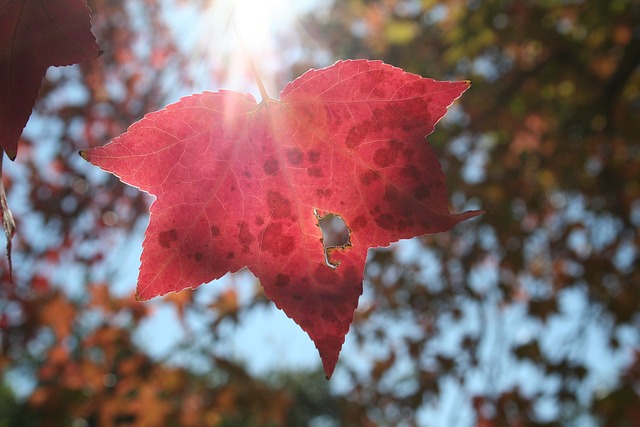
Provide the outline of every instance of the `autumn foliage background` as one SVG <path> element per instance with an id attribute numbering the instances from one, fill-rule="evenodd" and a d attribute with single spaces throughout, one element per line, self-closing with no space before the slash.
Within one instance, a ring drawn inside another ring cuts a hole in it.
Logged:
<path id="1" fill-rule="evenodd" d="M 216 89 L 225 76 L 224 64 L 181 40 L 171 21 L 173 11 L 186 7 L 206 9 L 208 1 L 90 1 L 94 33 L 104 54 L 99 59 L 48 73 L 15 163 L 4 167 L 3 178 L 18 227 L 13 243 L 14 282 L 9 282 L 7 261 L 2 258 L 0 285 L 0 425 L 149 426 L 445 425 L 449 426 L 634 425 L 640 417 L 640 271 L 638 264 L 640 217 L 640 6 L 634 1 L 570 2 L 552 1 L 341 1 L 303 18 L 282 43 L 282 64 L 276 76 L 278 88 L 310 67 L 322 67 L 344 58 L 376 58 L 414 73 L 440 79 L 469 79 L 473 84 L 430 138 L 447 176 L 453 212 L 482 207 L 489 213 L 448 233 L 429 236 L 369 253 L 364 294 L 349 336 L 356 351 L 342 356 L 332 383 L 320 371 L 280 370 L 257 376 L 225 349 L 225 340 L 251 313 L 270 304 L 246 273 L 221 292 L 184 292 L 161 300 L 177 311 L 185 336 L 166 360 L 150 356 L 135 334 L 159 305 L 134 301 L 135 274 L 123 276 L 131 245 L 148 221 L 148 197 L 84 163 L 76 151 L 105 144 L 145 114 L 197 89 Z M 256 347 L 256 353 L 276 350 Z"/>

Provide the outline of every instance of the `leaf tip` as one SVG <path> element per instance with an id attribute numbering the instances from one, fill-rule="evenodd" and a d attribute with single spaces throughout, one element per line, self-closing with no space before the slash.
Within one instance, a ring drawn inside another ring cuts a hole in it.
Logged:
<path id="1" fill-rule="evenodd" d="M 89 156 L 87 151 L 85 150 L 80 150 L 78 153 L 84 160 L 89 161 Z"/>
<path id="2" fill-rule="evenodd" d="M 14 161 L 17 155 L 17 149 L 12 148 L 14 147 L 9 147 L 9 149 L 5 148 L 7 147 L 2 147 L 4 151 L 8 158 L 12 161 Z"/>
<path id="3" fill-rule="evenodd" d="M 336 366 L 338 358 L 338 354 L 335 355 L 335 357 L 327 357 L 321 353 L 321 358 L 325 375 L 326 380 L 330 380 L 332 376 Z"/>

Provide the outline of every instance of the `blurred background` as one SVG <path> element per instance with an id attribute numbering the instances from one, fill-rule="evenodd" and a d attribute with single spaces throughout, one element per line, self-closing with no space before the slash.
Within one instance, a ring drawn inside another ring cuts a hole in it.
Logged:
<path id="1" fill-rule="evenodd" d="M 94 33 L 104 54 L 92 62 L 49 70 L 15 162 L 5 161 L 3 178 L 18 229 L 13 241 L 13 284 L 4 253 L 0 261 L 0 426 L 448 426 L 638 426 L 640 415 L 640 5 L 636 0 L 405 0 L 280 1 L 164 0 L 90 0 Z M 345 58 L 379 59 L 414 73 L 440 80 L 469 80 L 473 83 L 430 137 L 447 177 L 452 211 L 482 208 L 490 212 L 449 232 L 413 239 L 369 252 L 364 293 L 333 379 L 326 382 L 316 350 L 308 338 L 264 297 L 256 279 L 245 271 L 201 287 L 140 304 L 133 297 L 150 197 L 87 164 L 76 152 L 107 143 L 144 115 L 193 92 L 223 88 L 258 94 L 246 64 L 247 53 L 254 57 L 272 97 L 289 81 L 312 67 L 323 67 Z M 236 20 L 245 53 L 229 24 Z"/>

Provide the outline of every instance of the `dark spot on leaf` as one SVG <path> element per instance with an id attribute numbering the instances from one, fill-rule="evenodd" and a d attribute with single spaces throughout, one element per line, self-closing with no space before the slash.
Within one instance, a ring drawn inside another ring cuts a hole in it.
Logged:
<path id="1" fill-rule="evenodd" d="M 405 158 L 405 159 L 409 160 L 412 159 L 415 153 L 415 151 L 413 148 L 409 147 L 405 149 L 404 149 L 402 153 Z"/>
<path id="2" fill-rule="evenodd" d="M 264 172 L 268 175 L 272 175 L 276 173 L 279 169 L 279 163 L 276 158 L 271 158 L 267 160 L 266 160 L 264 164 L 263 165 Z"/>
<path id="3" fill-rule="evenodd" d="M 397 230 L 401 232 L 407 229 L 408 225 L 406 221 L 404 220 L 399 220 L 396 225 Z"/>
<path id="4" fill-rule="evenodd" d="M 256 225 L 260 226 L 264 224 L 264 219 L 262 217 L 258 216 L 255 219 L 255 221 Z"/>
<path id="5" fill-rule="evenodd" d="M 329 197 L 334 192 L 329 188 L 325 188 L 323 189 L 316 189 L 315 194 L 316 192 L 316 196 L 321 197 Z"/>
<path id="6" fill-rule="evenodd" d="M 274 222 L 269 224 L 265 229 L 263 234 L 261 246 L 262 250 L 269 253 L 274 256 L 288 255 L 293 249 L 291 236 L 283 234 L 283 228 L 282 224 L 278 222 Z"/>
<path id="7" fill-rule="evenodd" d="M 320 284 L 328 285 L 329 284 L 334 284 L 337 282 L 338 276 L 333 269 L 323 264 L 318 264 L 315 271 L 315 275 L 316 281 Z"/>
<path id="8" fill-rule="evenodd" d="M 344 274 L 344 278 L 346 282 L 361 285 L 362 283 L 362 277 L 359 276 L 354 266 L 349 266 L 347 270 Z M 349 286 L 348 289 L 353 291 L 355 295 L 360 295 L 362 291 L 361 286 Z"/>
<path id="9" fill-rule="evenodd" d="M 395 222 L 393 218 L 390 214 L 382 214 L 375 217 L 374 216 L 374 221 L 375 221 L 377 225 L 386 230 L 393 230 L 395 227 Z"/>
<path id="10" fill-rule="evenodd" d="M 316 150 L 311 150 L 308 152 L 308 156 L 309 160 L 312 164 L 316 164 L 319 162 L 320 158 L 320 152 Z"/>
<path id="11" fill-rule="evenodd" d="M 402 175 L 406 177 L 411 178 L 414 180 L 419 180 L 420 178 L 420 173 L 416 167 L 414 166 L 410 166 L 402 168 L 401 173 Z"/>
<path id="12" fill-rule="evenodd" d="M 420 200 L 423 199 L 428 198 L 430 195 L 430 189 L 428 186 L 424 185 L 419 185 L 421 186 L 416 187 L 413 194 L 415 198 Z"/>
<path id="13" fill-rule="evenodd" d="M 279 287 L 280 288 L 286 287 L 289 285 L 290 277 L 289 275 L 279 274 L 276 277 L 275 286 Z"/>
<path id="14" fill-rule="evenodd" d="M 335 306 L 342 305 L 342 295 L 334 292 L 329 293 L 325 292 L 323 292 L 319 294 L 320 299 L 326 303 L 324 304 L 329 304 Z"/>
<path id="15" fill-rule="evenodd" d="M 364 123 L 360 125 L 352 127 L 348 132 L 346 138 L 346 144 L 348 148 L 353 149 L 357 147 L 363 143 L 369 133 L 369 124 L 364 124 Z"/>
<path id="16" fill-rule="evenodd" d="M 196 252 L 194 256 L 195 260 L 198 262 L 202 261 L 204 254 L 200 252 Z"/>
<path id="17" fill-rule="evenodd" d="M 269 191 L 267 197 L 267 202 L 269 210 L 272 214 L 273 218 L 293 218 L 291 203 L 287 198 L 280 193 L 276 191 Z"/>
<path id="18" fill-rule="evenodd" d="M 159 242 L 161 246 L 165 248 L 169 248 L 173 242 L 177 241 L 178 239 L 177 231 L 175 229 L 171 229 L 173 230 L 170 230 L 159 233 Z"/>
<path id="19" fill-rule="evenodd" d="M 250 245 L 255 241 L 255 237 L 250 233 L 248 225 L 246 221 L 242 221 L 239 225 L 240 227 L 238 237 L 238 241 L 242 246 L 244 254 L 250 252 Z"/>
<path id="20" fill-rule="evenodd" d="M 383 199 L 388 202 L 392 203 L 398 200 L 399 196 L 399 194 L 398 190 L 394 187 L 390 185 L 386 185 L 385 192 L 383 196 Z"/>
<path id="21" fill-rule="evenodd" d="M 399 149 L 401 144 L 397 140 L 392 140 L 388 142 L 387 147 L 382 148 L 378 148 L 374 154 L 373 160 L 375 164 L 379 167 L 387 167 L 395 164 L 398 156 Z"/>
<path id="22" fill-rule="evenodd" d="M 292 296 L 292 300 L 293 299 L 296 301 L 300 301 L 302 299 L 302 295 L 295 293 L 294 293 L 290 296 Z"/>
<path id="23" fill-rule="evenodd" d="M 306 120 L 313 120 L 313 119 L 318 117 L 318 109 L 313 107 L 308 104 L 301 104 L 296 112 L 297 115 L 305 116 Z"/>
<path id="24" fill-rule="evenodd" d="M 286 198 L 280 192 L 269 190 L 267 196 L 267 203 L 270 210 L 273 210 L 279 206 Z"/>
<path id="25" fill-rule="evenodd" d="M 357 217 L 350 223 L 350 229 L 353 231 L 358 231 L 365 227 L 368 223 L 368 221 L 366 217 L 362 215 L 361 215 Z"/>
<path id="26" fill-rule="evenodd" d="M 307 173 L 309 176 L 316 177 L 321 177 L 323 176 L 322 169 L 318 167 L 310 167 L 307 169 Z"/>
<path id="27" fill-rule="evenodd" d="M 210 229 L 211 234 L 214 238 L 215 237 L 220 235 L 220 229 L 216 226 L 211 226 Z"/>
<path id="28" fill-rule="evenodd" d="M 397 112 L 392 109 L 386 108 L 377 108 L 372 111 L 372 113 L 378 125 L 383 128 L 390 127 L 394 127 L 402 122 L 402 117 Z"/>
<path id="29" fill-rule="evenodd" d="M 380 179 L 380 176 L 372 170 L 368 170 L 360 175 L 360 180 L 363 185 L 368 186 L 372 183 Z"/>
<path id="30" fill-rule="evenodd" d="M 328 308 L 324 308 L 323 310 L 322 308 L 321 314 L 322 318 L 326 321 L 332 322 L 336 322 L 339 320 L 338 319 L 334 313 L 330 310 Z"/>
<path id="31" fill-rule="evenodd" d="M 413 131 L 416 127 L 416 125 L 412 123 L 403 123 L 402 128 L 404 131 L 409 132 Z"/>
<path id="32" fill-rule="evenodd" d="M 303 159 L 303 154 L 302 152 L 299 148 L 295 147 L 287 151 L 286 155 L 288 160 L 292 165 L 297 166 L 301 164 Z"/>
<path id="33" fill-rule="evenodd" d="M 226 256 L 227 259 L 231 259 L 234 258 L 235 254 L 234 252 L 228 252 Z"/>

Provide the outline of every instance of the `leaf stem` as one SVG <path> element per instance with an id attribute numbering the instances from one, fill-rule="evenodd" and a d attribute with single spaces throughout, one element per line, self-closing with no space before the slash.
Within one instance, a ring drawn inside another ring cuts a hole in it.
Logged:
<path id="1" fill-rule="evenodd" d="M 6 249 L 9 268 L 9 279 L 12 284 L 12 260 L 11 256 L 12 244 L 12 238 L 15 232 L 16 225 L 11 212 L 9 209 L 2 178 L 2 163 L 4 156 L 4 152 L 0 149 L 0 213 L 2 225 L 6 235 L 7 241 Z"/>
<path id="2" fill-rule="evenodd" d="M 253 60 L 251 53 L 244 42 L 234 18 L 232 21 L 232 25 L 237 38 L 242 49 L 246 57 L 249 64 L 250 70 L 259 89 L 261 97 L 261 102 L 264 102 L 271 99 L 271 98 L 268 94 Z"/>

